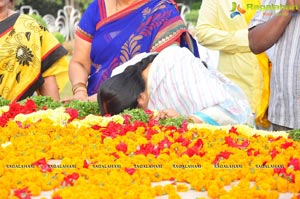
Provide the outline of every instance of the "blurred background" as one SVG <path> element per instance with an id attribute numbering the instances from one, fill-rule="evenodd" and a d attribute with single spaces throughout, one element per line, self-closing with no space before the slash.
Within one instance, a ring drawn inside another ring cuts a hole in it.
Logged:
<path id="1" fill-rule="evenodd" d="M 32 8 L 39 11 L 39 14 L 43 16 L 47 14 L 56 15 L 57 15 L 57 11 L 66 5 L 70 5 L 81 12 L 82 13 L 86 9 L 88 5 L 92 0 L 15 0 L 15 9 L 19 9 L 24 5 L 28 5 L 32 6 Z M 180 3 L 182 3 L 190 7 L 190 12 L 186 14 L 186 21 L 190 22 L 191 23 L 196 23 L 199 7 L 200 9 L 201 1 L 203 0 L 175 0 L 175 2 Z"/>

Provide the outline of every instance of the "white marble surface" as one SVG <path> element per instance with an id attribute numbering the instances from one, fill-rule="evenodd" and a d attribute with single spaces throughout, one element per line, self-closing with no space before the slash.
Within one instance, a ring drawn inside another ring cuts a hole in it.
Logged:
<path id="1" fill-rule="evenodd" d="M 190 190 L 186 192 L 182 192 L 178 193 L 181 197 L 183 199 L 194 199 L 198 197 L 207 198 L 209 199 L 207 192 L 199 192 L 192 190 Z M 43 197 L 47 199 L 51 199 L 51 193 L 52 195 L 53 191 L 48 191 L 46 192 L 42 192 L 40 196 L 34 197 L 31 198 L 34 199 L 39 199 Z M 282 193 L 278 199 L 290 199 L 293 195 L 294 194 L 288 193 Z M 171 181 L 161 181 L 163 182 L 152 183 L 153 186 L 160 185 L 164 185 L 174 183 Z M 224 189 L 228 191 L 232 188 L 230 187 L 237 185 L 239 181 L 235 181 L 237 182 L 233 182 L 230 186 L 225 186 Z M 161 195 L 163 196 L 158 196 L 154 198 L 156 199 L 168 199 L 168 195 Z M 188 184 L 184 183 L 181 184 L 185 184 L 189 187 L 190 187 Z M 181 183 L 176 183 L 179 184 Z M 252 185 L 254 184 L 253 182 Z"/>

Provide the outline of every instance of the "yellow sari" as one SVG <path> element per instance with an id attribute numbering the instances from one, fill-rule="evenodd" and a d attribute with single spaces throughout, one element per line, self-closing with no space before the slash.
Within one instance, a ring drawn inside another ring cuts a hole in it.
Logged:
<path id="1" fill-rule="evenodd" d="M 258 126 L 263 126 L 261 127 L 268 128 L 270 124 L 270 123 L 267 118 L 267 111 L 269 103 L 270 93 L 270 88 L 269 86 L 270 82 L 270 78 L 271 66 L 268 58 L 265 52 L 257 55 L 257 57 L 263 76 L 263 85 L 261 102 L 256 111 L 256 116 L 255 121 Z M 257 10 L 248 9 L 244 14 L 247 24 L 249 24 L 254 15 L 256 11 Z M 252 4 L 259 5 L 261 4 L 261 0 L 242 0 L 242 4 L 243 8 L 247 8 L 247 4 Z"/>
<path id="2" fill-rule="evenodd" d="M 22 100 L 31 95 L 40 88 L 44 81 L 44 77 L 55 75 L 60 90 L 62 90 L 68 81 L 68 61 L 66 57 L 67 52 L 52 34 L 38 24 L 32 17 L 16 13 L 0 23 L 0 96 L 11 101 Z"/>

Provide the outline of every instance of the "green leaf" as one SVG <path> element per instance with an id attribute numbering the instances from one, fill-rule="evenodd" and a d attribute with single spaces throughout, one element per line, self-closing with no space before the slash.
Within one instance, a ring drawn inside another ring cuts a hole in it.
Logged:
<path id="1" fill-rule="evenodd" d="M 137 121 L 148 122 L 149 118 L 149 117 L 145 112 L 144 110 L 140 109 L 128 109 L 124 110 L 121 114 L 122 115 L 130 115 L 131 117 L 131 122 Z"/>
<path id="2" fill-rule="evenodd" d="M 9 105 L 10 101 L 5 99 L 1 97 L 0 98 L 0 107 Z"/>
<path id="3" fill-rule="evenodd" d="M 287 131 L 287 132 L 291 138 L 295 141 L 300 141 L 300 129 L 295 129 L 293 130 Z"/>
<path id="4" fill-rule="evenodd" d="M 79 115 L 79 118 L 81 118 L 90 114 L 99 115 L 100 113 L 99 106 L 97 102 L 85 102 L 77 100 L 74 100 L 69 103 L 65 104 L 64 103 L 64 107 L 68 108 L 72 108 L 77 110 Z"/>
<path id="5" fill-rule="evenodd" d="M 159 120 L 159 122 L 161 125 L 168 126 L 174 126 L 178 128 L 180 128 L 181 127 L 183 122 L 186 119 L 183 117 L 178 117 L 176 118 L 168 118 Z"/>

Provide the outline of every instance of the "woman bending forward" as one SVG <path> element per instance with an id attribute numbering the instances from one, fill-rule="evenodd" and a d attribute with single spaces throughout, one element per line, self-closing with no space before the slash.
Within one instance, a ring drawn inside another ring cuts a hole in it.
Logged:
<path id="1" fill-rule="evenodd" d="M 209 70 L 205 67 L 200 59 L 196 57 L 186 48 L 182 48 L 176 45 L 173 45 L 163 50 L 159 53 L 145 53 L 138 55 L 128 62 L 114 70 L 111 78 L 105 81 L 101 86 L 98 92 L 98 101 L 100 108 L 102 114 L 117 114 L 127 109 L 138 108 L 156 110 L 160 110 L 163 116 L 172 117 L 180 115 L 186 116 L 190 116 L 197 122 L 205 122 L 213 125 L 244 124 L 244 123 L 253 124 L 253 118 L 250 107 L 246 97 L 240 88 L 234 84 L 222 74 L 215 70 Z"/>

